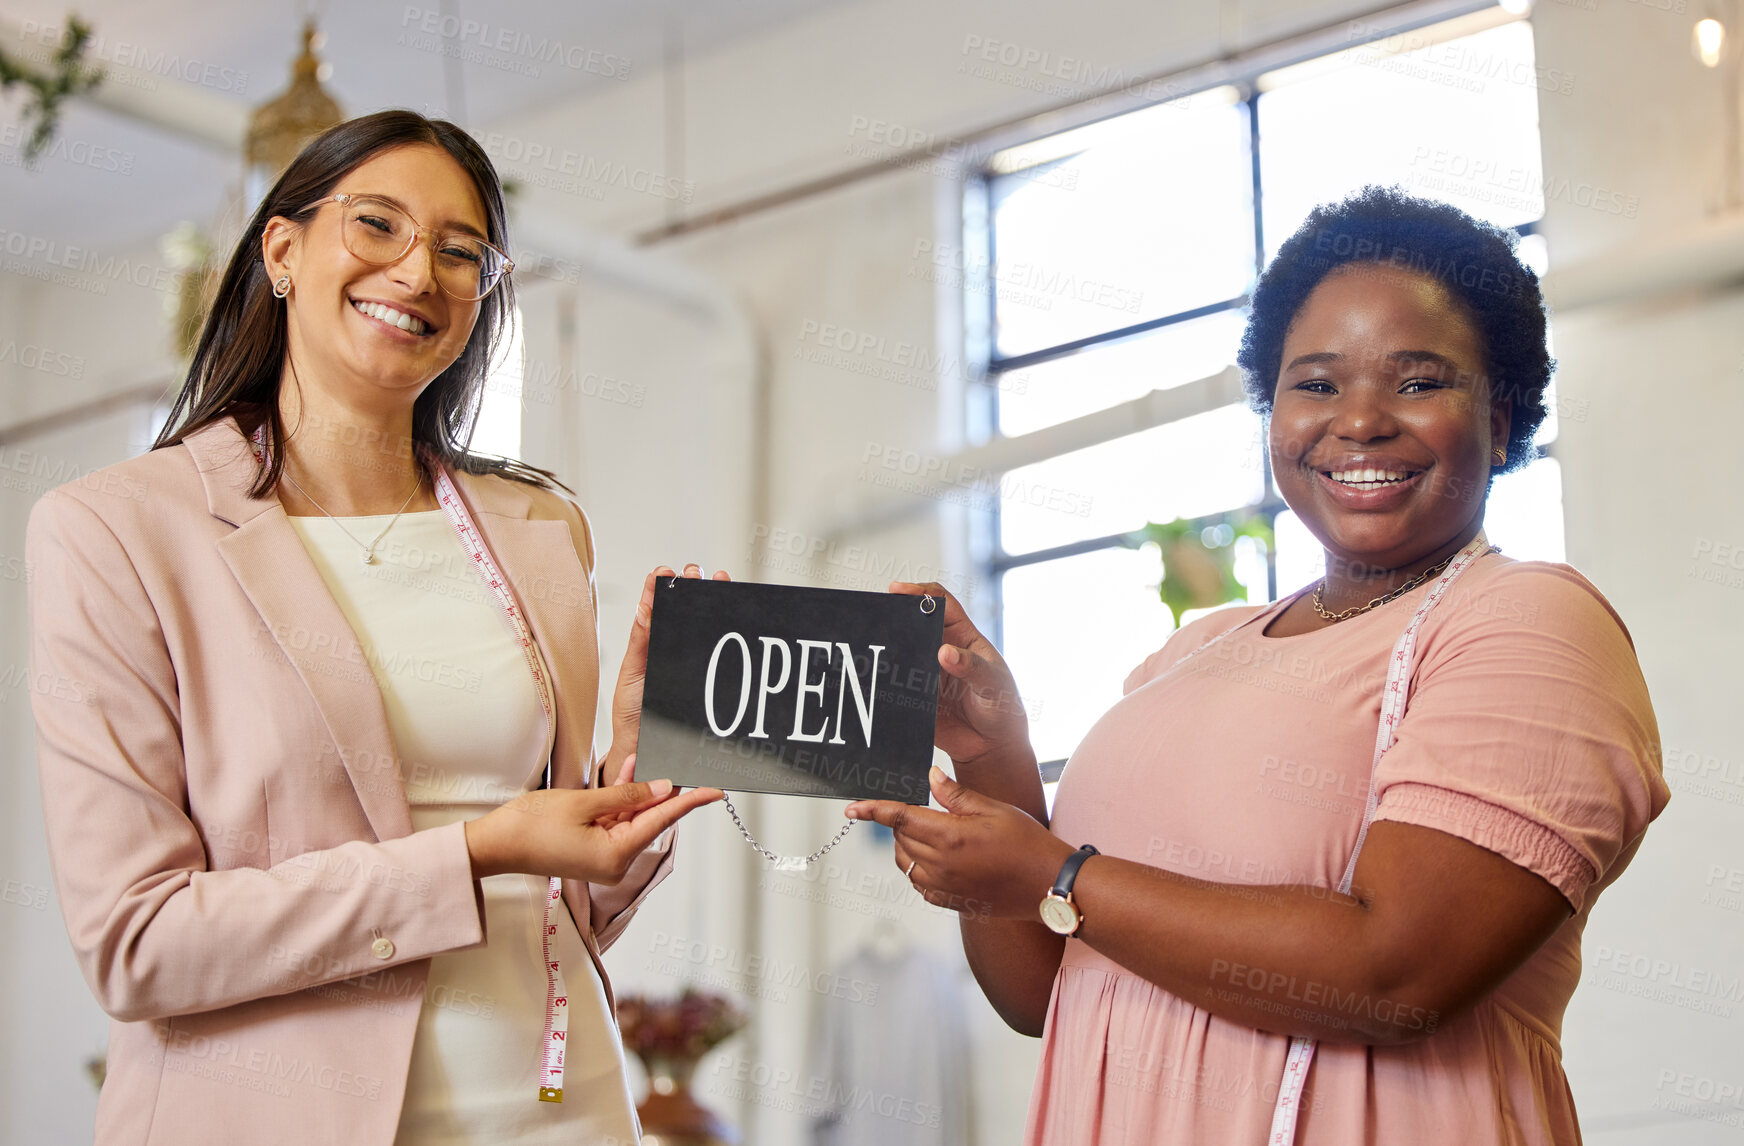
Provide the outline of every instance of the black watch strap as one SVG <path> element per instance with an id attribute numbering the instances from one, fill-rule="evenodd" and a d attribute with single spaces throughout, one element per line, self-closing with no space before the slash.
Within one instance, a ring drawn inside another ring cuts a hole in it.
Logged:
<path id="1" fill-rule="evenodd" d="M 1096 848 L 1091 845 L 1086 844 L 1081 846 L 1067 858 L 1063 864 L 1058 877 L 1052 889 L 1052 894 L 1063 898 L 1069 896 L 1079 870 L 1084 862 L 1092 855 L 1100 854 Z"/>

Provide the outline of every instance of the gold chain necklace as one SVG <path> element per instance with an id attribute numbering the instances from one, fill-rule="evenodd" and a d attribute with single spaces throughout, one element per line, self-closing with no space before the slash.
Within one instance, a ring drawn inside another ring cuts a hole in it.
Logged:
<path id="1" fill-rule="evenodd" d="M 400 508 L 372 541 L 365 543 L 349 531 L 339 519 L 327 511 L 300 486 L 290 474 L 287 467 L 281 470 L 283 475 L 299 493 L 331 520 L 344 534 L 363 549 L 362 560 L 363 565 L 373 565 L 379 562 L 374 550 L 404 512 L 406 507 L 421 488 L 423 473 L 421 464 L 417 471 L 417 481 Z"/>
<path id="2" fill-rule="evenodd" d="M 1363 613 L 1400 596 L 1419 586 L 1430 577 L 1444 570 L 1458 553 L 1450 555 L 1442 561 L 1387 593 L 1373 599 L 1366 604 L 1335 613 L 1324 609 L 1322 594 L 1327 585 L 1327 579 L 1323 578 L 1315 588 L 1311 598 L 1312 607 L 1321 618 L 1332 621 L 1339 621 Z"/>

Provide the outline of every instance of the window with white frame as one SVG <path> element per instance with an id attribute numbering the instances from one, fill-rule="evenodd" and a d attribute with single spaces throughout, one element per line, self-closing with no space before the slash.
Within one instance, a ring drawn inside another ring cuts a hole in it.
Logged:
<path id="1" fill-rule="evenodd" d="M 1537 227 L 1547 196 L 1566 192 L 1542 178 L 1537 106 L 1547 73 L 1535 64 L 1531 25 L 1499 7 L 1264 72 L 1000 151 L 970 189 L 964 214 L 967 242 L 984 246 L 985 280 L 966 296 L 980 315 L 988 381 L 975 395 L 990 435 L 1023 438 L 1025 464 L 1005 474 L 993 513 L 991 577 L 998 599 L 997 639 L 1026 695 L 1036 751 L 1053 776 L 1097 717 L 1118 697 L 1125 673 L 1166 640 L 1174 621 L 1156 591 L 1161 567 L 1155 552 L 1131 546 L 1130 535 L 1147 524 L 1185 519 L 1208 531 L 1256 515 L 1272 525 L 1275 547 L 1238 541 L 1236 574 L 1253 602 L 1272 600 L 1320 576 L 1322 550 L 1280 499 L 1269 472 L 1260 418 L 1245 407 L 1225 370 L 1234 360 L 1253 283 L 1269 258 L 1315 206 L 1372 183 L 1396 184 L 1521 233 L 1521 255 L 1541 275 L 1548 261 Z M 1560 471 L 1553 456 L 1496 481 L 1486 516 L 1488 536 L 1513 557 L 1563 560 Z M 1125 403 L 1154 422 L 1114 436 L 1095 415 Z M 1556 400 L 1550 394 L 1541 450 L 1556 437 Z"/>

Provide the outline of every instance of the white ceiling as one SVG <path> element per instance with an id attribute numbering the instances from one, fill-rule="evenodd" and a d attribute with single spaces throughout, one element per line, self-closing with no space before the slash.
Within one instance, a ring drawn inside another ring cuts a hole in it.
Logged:
<path id="1" fill-rule="evenodd" d="M 324 83 L 349 116 L 396 105 L 455 120 L 477 133 L 530 112 L 656 73 L 663 65 L 672 28 L 689 57 L 777 23 L 795 20 L 843 0 L 497 0 L 363 0 L 338 4 L 315 0 L 312 10 L 326 39 L 318 54 L 332 67 Z M 29 171 L 20 166 L 19 98 L 0 103 L 0 231 L 108 251 L 154 239 L 185 218 L 209 221 L 241 178 L 241 158 L 84 100 L 64 112 L 57 150 Z M 294 2 L 219 5 L 209 0 L 81 0 L 76 9 L 95 29 L 90 56 L 100 62 L 145 63 L 146 69 L 116 70 L 107 86 L 111 96 L 249 109 L 284 91 L 300 41 L 300 23 L 312 4 Z M 67 10 L 59 4 L 21 0 L 1 14 L 11 49 L 20 31 L 61 25 Z M 441 35 L 445 20 L 451 30 L 468 20 L 466 35 Z"/>

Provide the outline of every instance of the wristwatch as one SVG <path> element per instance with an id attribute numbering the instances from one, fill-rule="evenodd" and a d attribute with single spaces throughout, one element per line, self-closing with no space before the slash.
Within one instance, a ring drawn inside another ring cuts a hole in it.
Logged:
<path id="1" fill-rule="evenodd" d="M 1081 926 L 1084 916 L 1072 899 L 1072 888 L 1080 867 L 1089 856 L 1100 854 L 1094 846 L 1084 844 L 1065 860 L 1055 884 L 1039 904 L 1039 917 L 1049 929 L 1063 936 L 1073 936 Z"/>

